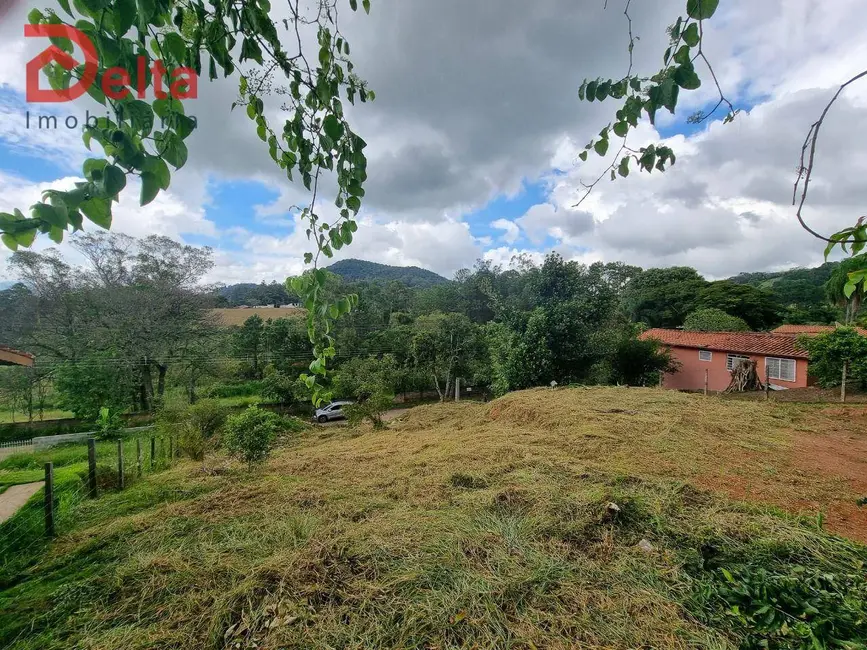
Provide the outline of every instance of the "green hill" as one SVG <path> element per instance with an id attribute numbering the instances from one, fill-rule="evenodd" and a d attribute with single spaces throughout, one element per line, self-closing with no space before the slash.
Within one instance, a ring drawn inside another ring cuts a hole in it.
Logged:
<path id="1" fill-rule="evenodd" d="M 340 276 L 347 281 L 398 281 L 410 287 L 428 287 L 448 283 L 447 279 L 431 271 L 414 266 L 403 267 L 386 265 L 357 259 L 347 259 L 335 263 L 328 267 L 329 271 Z"/>

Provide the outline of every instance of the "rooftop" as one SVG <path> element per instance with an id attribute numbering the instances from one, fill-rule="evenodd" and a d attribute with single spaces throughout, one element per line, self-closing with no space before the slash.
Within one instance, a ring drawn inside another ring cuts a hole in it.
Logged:
<path id="1" fill-rule="evenodd" d="M 797 335 L 802 334 L 819 334 L 833 331 L 843 325 L 781 325 L 771 332 L 777 334 Z M 855 329 L 862 335 L 867 336 L 867 329 L 855 327 Z"/>
<path id="2" fill-rule="evenodd" d="M 808 358 L 807 352 L 797 347 L 795 333 L 722 332 L 702 332 L 671 329 L 655 328 L 643 332 L 639 338 L 646 339 L 653 338 L 667 345 L 674 346 L 750 354 L 769 355 L 793 358 Z"/>
<path id="3" fill-rule="evenodd" d="M 33 366 L 35 358 L 31 353 L 24 352 L 8 347 L 0 345 L 0 366 L 7 365 Z"/>

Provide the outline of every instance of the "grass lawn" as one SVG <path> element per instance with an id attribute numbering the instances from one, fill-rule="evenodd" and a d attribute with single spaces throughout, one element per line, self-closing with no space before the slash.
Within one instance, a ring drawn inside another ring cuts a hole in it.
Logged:
<path id="1" fill-rule="evenodd" d="M 280 648 L 560 649 L 575 648 L 809 648 L 862 648 L 867 634 L 867 511 L 856 504 L 867 492 L 867 411 L 757 402 L 738 402 L 652 389 L 570 389 L 523 391 L 489 403 L 438 404 L 407 410 L 383 432 L 346 428 L 316 429 L 287 440 L 263 468 L 250 471 L 219 456 L 151 475 L 127 490 L 79 505 L 69 529 L 50 546 L 24 550 L 17 560 L 0 567 L 0 645 L 21 649 Z"/>
<path id="2" fill-rule="evenodd" d="M 26 412 L 19 411 L 15 411 L 13 421 L 13 412 L 8 410 L 0 409 L 0 424 L 5 424 L 15 422 L 28 422 L 28 417 Z M 57 409 L 47 409 L 43 411 L 42 420 L 62 419 L 74 417 L 74 413 Z M 39 420 L 39 416 L 36 412 L 33 419 Z"/>

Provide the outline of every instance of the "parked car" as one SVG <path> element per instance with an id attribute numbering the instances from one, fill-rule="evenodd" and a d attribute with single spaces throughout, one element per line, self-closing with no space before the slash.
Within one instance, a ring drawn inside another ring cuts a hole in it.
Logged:
<path id="1" fill-rule="evenodd" d="M 316 410 L 313 419 L 321 423 L 325 423 L 332 420 L 342 419 L 345 418 L 342 408 L 347 405 L 353 404 L 353 401 L 335 401 L 324 407 Z"/>

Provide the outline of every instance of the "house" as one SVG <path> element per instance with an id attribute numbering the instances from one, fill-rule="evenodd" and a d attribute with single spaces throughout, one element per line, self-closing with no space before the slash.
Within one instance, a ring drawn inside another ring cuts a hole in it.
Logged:
<path id="1" fill-rule="evenodd" d="M 730 382 L 732 368 L 745 359 L 756 361 L 759 377 L 764 381 L 766 369 L 772 386 L 783 388 L 802 388 L 808 385 L 808 354 L 796 346 L 797 335 L 810 332 L 763 333 L 753 332 L 702 332 L 655 328 L 641 334 L 641 339 L 655 339 L 669 347 L 673 356 L 681 365 L 680 372 L 664 374 L 663 387 L 682 390 L 702 390 L 705 384 L 705 371 L 707 371 L 708 391 L 724 391 Z"/>
<path id="2" fill-rule="evenodd" d="M 0 346 L 0 366 L 4 366 L 17 365 L 31 367 L 34 365 L 35 358 L 32 354 L 20 351 L 4 346 Z"/>

